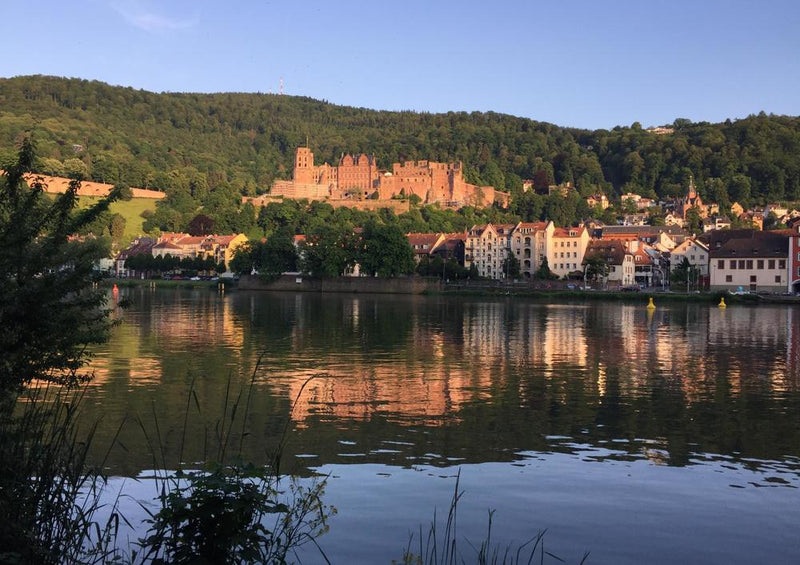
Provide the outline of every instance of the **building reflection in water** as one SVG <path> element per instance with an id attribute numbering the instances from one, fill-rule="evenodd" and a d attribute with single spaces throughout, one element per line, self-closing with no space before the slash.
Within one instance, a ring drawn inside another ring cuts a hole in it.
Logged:
<path id="1" fill-rule="evenodd" d="M 253 394 L 254 422 L 263 429 L 280 429 L 278 422 L 290 418 L 296 429 L 318 435 L 333 427 L 366 430 L 370 426 L 389 436 L 413 428 L 440 429 L 441 439 L 479 457 L 479 444 L 499 450 L 540 447 L 545 436 L 587 434 L 585 441 L 648 437 L 661 443 L 646 446 L 653 459 L 686 462 L 690 443 L 709 443 L 722 452 L 772 441 L 774 450 L 792 451 L 784 446 L 799 434 L 786 433 L 787 402 L 798 402 L 800 312 L 786 307 L 731 307 L 724 311 L 707 305 L 664 305 L 649 313 L 643 305 L 594 303 L 550 305 L 526 300 L 479 300 L 417 297 L 239 293 L 221 297 L 212 292 L 133 291 L 133 305 L 109 344 L 98 350 L 95 363 L 98 403 L 122 412 L 147 408 L 155 396 L 171 406 L 165 413 L 181 413 L 190 381 L 197 379 L 198 393 L 213 404 L 226 395 L 226 376 L 245 386 L 259 361 Z M 762 426 L 769 438 L 747 426 L 766 417 L 772 423 Z"/>

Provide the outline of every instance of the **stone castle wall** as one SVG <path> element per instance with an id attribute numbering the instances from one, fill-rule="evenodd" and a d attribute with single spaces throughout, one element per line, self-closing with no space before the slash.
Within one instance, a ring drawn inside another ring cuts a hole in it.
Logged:
<path id="1" fill-rule="evenodd" d="M 368 199 L 378 192 L 378 202 L 386 202 L 400 196 L 408 197 L 414 195 L 425 203 L 439 203 L 448 207 L 471 206 L 488 206 L 495 202 L 507 204 L 509 195 L 488 186 L 479 187 L 465 182 L 461 163 L 443 163 L 424 160 L 393 163 L 391 172 L 380 172 L 374 155 L 343 155 L 336 167 L 326 164 L 315 166 L 313 153 L 306 147 L 300 147 L 296 150 L 294 181 L 274 181 L 271 194 L 291 198 L 350 200 Z"/>

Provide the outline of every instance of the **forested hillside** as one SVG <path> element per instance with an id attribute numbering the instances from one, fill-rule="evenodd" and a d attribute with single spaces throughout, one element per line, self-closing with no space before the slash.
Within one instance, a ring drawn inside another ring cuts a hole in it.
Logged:
<path id="1" fill-rule="evenodd" d="M 160 189 L 193 203 L 205 203 L 217 189 L 228 195 L 265 193 L 274 178 L 290 178 L 293 150 L 308 139 L 319 161 L 334 162 L 342 152 L 375 152 L 382 167 L 403 159 L 462 160 L 467 167 L 468 178 L 517 193 L 524 178 L 553 182 L 573 181 L 583 195 L 602 190 L 611 196 L 628 191 L 659 197 L 683 194 L 688 174 L 693 174 L 703 197 L 720 202 L 737 200 L 745 204 L 784 199 L 800 200 L 800 118 L 759 114 L 739 121 L 712 124 L 675 120 L 673 134 L 657 135 L 644 131 L 638 124 L 606 130 L 577 130 L 496 113 L 458 113 L 436 114 L 380 111 L 338 106 L 308 98 L 265 94 L 158 94 L 86 80 L 33 76 L 0 80 L 0 153 L 10 153 L 22 133 L 33 130 L 43 171 L 53 174 L 83 173 L 94 180 Z"/>

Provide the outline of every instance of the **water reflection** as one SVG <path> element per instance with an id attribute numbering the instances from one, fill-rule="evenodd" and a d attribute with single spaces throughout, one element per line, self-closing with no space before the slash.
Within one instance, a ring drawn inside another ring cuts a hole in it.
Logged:
<path id="1" fill-rule="evenodd" d="M 112 423 L 126 416 L 152 414 L 155 405 L 167 448 L 178 441 L 192 381 L 203 413 L 190 415 L 188 457 L 200 459 L 228 392 L 254 383 L 244 442 L 249 458 L 262 459 L 276 446 L 287 421 L 293 422 L 286 457 L 297 465 L 339 463 L 356 454 L 364 461 L 408 467 L 418 461 L 445 466 L 456 460 L 472 462 L 513 461 L 521 451 L 562 451 L 570 446 L 549 437 L 580 438 L 581 445 L 603 446 L 614 440 L 616 447 L 638 457 L 643 451 L 636 438 L 646 438 L 651 460 L 676 465 L 696 464 L 702 453 L 775 461 L 800 455 L 800 430 L 795 423 L 800 403 L 799 310 L 786 307 L 730 307 L 726 311 L 704 305 L 662 305 L 653 313 L 639 305 L 588 303 L 550 305 L 518 299 L 492 300 L 424 297 L 235 293 L 222 297 L 207 291 L 131 289 L 121 291 L 133 302 L 108 344 L 98 350 L 94 365 L 97 377 L 88 396 L 92 414 Z M 152 464 L 146 443 L 132 429 L 122 434 L 127 450 L 112 456 L 111 469 L 132 474 Z M 358 450 L 342 450 L 341 440 L 355 442 Z"/>

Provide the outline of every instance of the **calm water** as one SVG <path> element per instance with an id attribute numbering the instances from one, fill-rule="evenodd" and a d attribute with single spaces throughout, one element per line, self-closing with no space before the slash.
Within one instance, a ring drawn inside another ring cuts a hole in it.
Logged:
<path id="1" fill-rule="evenodd" d="M 120 296 L 132 300 L 110 342 L 99 350 L 87 405 L 92 416 L 103 418 L 100 446 L 109 440 L 124 417 L 129 419 L 108 464 L 113 475 L 135 477 L 155 464 L 143 434 L 133 420 L 158 417 L 167 466 L 176 465 L 183 440 L 183 461 L 200 461 L 214 443 L 215 423 L 242 388 L 253 382 L 243 447 L 249 460 L 263 461 L 273 452 L 284 429 L 289 429 L 282 470 L 307 476 L 316 471 L 330 476 L 325 500 L 338 508 L 329 533 L 320 540 L 333 563 L 388 563 L 401 556 L 409 534 L 447 508 L 459 469 L 464 493 L 459 518 L 460 533 L 478 540 L 485 532 L 488 508 L 496 509 L 493 536 L 499 541 L 524 541 L 546 528 L 547 549 L 574 563 L 591 550 L 590 563 L 800 563 L 800 355 L 800 309 L 789 307 L 717 307 L 660 304 L 652 315 L 642 305 L 586 303 L 550 305 L 535 301 L 392 296 L 234 293 L 222 297 L 210 291 L 123 289 Z M 191 402 L 186 433 L 182 433 L 192 381 L 201 411 Z M 240 422 L 233 435 L 238 446 Z"/>

